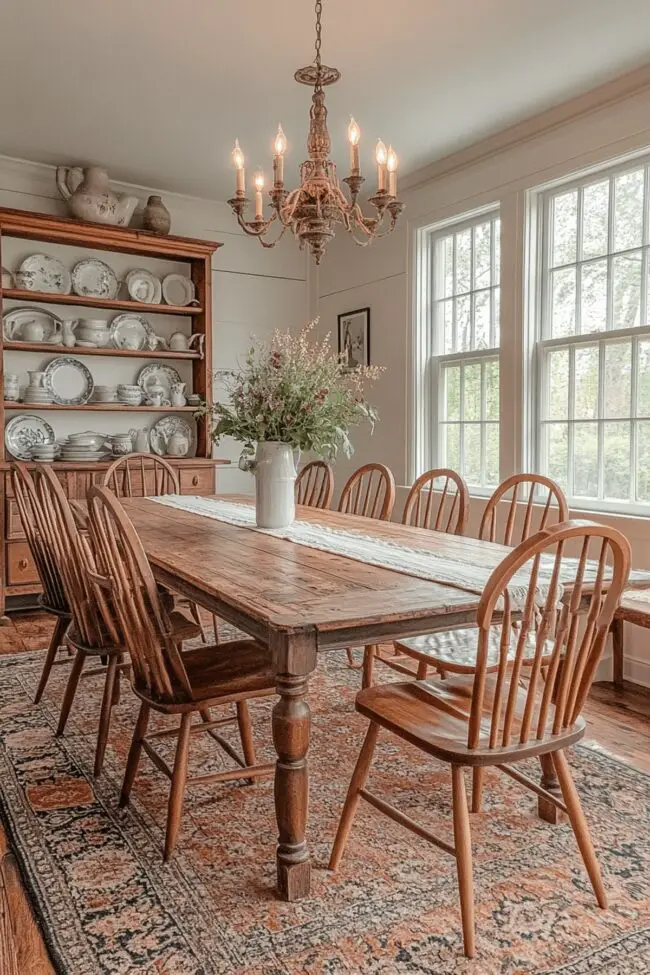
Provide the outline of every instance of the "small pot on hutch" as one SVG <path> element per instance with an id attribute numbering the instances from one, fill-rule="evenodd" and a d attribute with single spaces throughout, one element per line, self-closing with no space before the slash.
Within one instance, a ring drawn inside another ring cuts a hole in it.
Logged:
<path id="1" fill-rule="evenodd" d="M 352 425 L 365 421 L 374 424 L 376 413 L 363 396 L 363 381 L 378 378 L 378 367 L 365 367 L 345 372 L 340 358 L 331 348 L 329 337 L 314 341 L 309 334 L 316 323 L 312 322 L 298 332 L 276 330 L 269 343 L 253 343 L 244 364 L 225 381 L 229 402 L 205 406 L 197 412 L 213 417 L 212 438 L 217 444 L 223 436 L 230 436 L 244 444 L 239 467 L 255 475 L 256 521 L 260 528 L 279 529 L 291 525 L 295 518 L 295 478 L 294 452 L 303 450 L 319 456 L 334 457 L 340 448 L 348 457 L 354 452 L 347 432 Z"/>
<path id="2" fill-rule="evenodd" d="M 160 235 L 165 235 L 169 234 L 171 225 L 171 216 L 160 196 L 153 195 L 148 198 L 146 206 L 143 211 L 142 222 L 143 229 L 147 230 Z"/>

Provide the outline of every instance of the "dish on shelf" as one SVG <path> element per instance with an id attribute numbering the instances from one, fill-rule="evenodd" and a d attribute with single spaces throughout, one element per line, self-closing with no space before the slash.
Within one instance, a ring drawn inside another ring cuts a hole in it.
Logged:
<path id="1" fill-rule="evenodd" d="M 97 450 L 101 449 L 105 445 L 109 439 L 109 435 L 93 431 L 84 431 L 69 434 L 66 441 L 69 445 L 80 446 L 85 446 Z"/>
<path id="2" fill-rule="evenodd" d="M 30 460 L 32 455 L 32 448 L 38 444 L 55 443 L 56 439 L 53 428 L 44 420 L 38 416 L 30 414 L 20 414 L 11 419 L 5 426 L 5 445 L 7 450 L 11 455 L 20 460 Z"/>
<path id="3" fill-rule="evenodd" d="M 33 306 L 14 307 L 2 315 L 3 325 L 3 333 L 5 341 L 25 342 L 30 341 L 36 344 L 49 344 L 56 345 L 61 344 L 62 336 L 62 320 L 52 312 Z M 42 338 L 29 338 L 30 333 L 35 335 L 42 330 Z"/>
<path id="4" fill-rule="evenodd" d="M 184 418 L 173 415 L 166 415 L 158 420 L 152 427 L 150 431 L 150 442 L 152 451 L 162 457 L 168 453 L 168 445 L 172 436 L 176 434 L 186 439 L 187 449 L 184 454 L 176 454 L 176 456 L 193 457 L 196 452 L 196 432 L 194 424 Z"/>
<path id="5" fill-rule="evenodd" d="M 34 254 L 26 258 L 21 264 L 15 275 L 16 284 L 21 288 L 31 291 L 65 294 L 70 294 L 71 288 L 71 274 L 60 261 L 48 255 L 42 254 Z"/>
<path id="6" fill-rule="evenodd" d="M 45 369 L 44 386 L 51 393 L 54 403 L 59 405 L 74 406 L 79 406 L 87 403 L 93 393 L 94 383 L 92 375 L 86 366 L 77 359 L 67 356 L 63 356 L 51 361 Z"/>
<path id="7" fill-rule="evenodd" d="M 136 351 L 148 349 L 151 338 L 154 334 L 151 326 L 145 317 L 130 312 L 116 315 L 110 323 L 110 331 L 111 343 L 115 348 Z"/>
<path id="8" fill-rule="evenodd" d="M 134 301 L 147 304 L 161 304 L 162 290 L 161 282 L 152 273 L 145 269 L 134 269 L 127 274 L 126 280 L 126 284 L 129 295 Z"/>
<path id="9" fill-rule="evenodd" d="M 164 388 L 163 400 L 161 405 L 168 406 L 171 404 L 171 388 L 173 384 L 181 382 L 181 378 L 176 369 L 165 364 L 157 363 L 152 363 L 142 368 L 138 374 L 137 379 L 138 384 L 144 392 L 147 399 L 150 399 L 150 387 L 157 386 Z"/>
<path id="10" fill-rule="evenodd" d="M 192 303 L 195 299 L 195 287 L 193 282 L 189 277 L 176 273 L 170 273 L 163 279 L 161 289 L 165 303 L 178 306 L 186 306 Z"/>
<path id="11" fill-rule="evenodd" d="M 95 258 L 89 258 L 78 262 L 73 268 L 71 277 L 72 285 L 75 294 L 82 297 L 89 297 L 107 299 L 116 299 L 119 289 L 119 282 L 112 268 L 104 262 Z"/>
<path id="12" fill-rule="evenodd" d="M 93 398 L 95 403 L 110 403 L 115 401 L 117 390 L 116 386 L 102 385 L 95 385 Z"/>

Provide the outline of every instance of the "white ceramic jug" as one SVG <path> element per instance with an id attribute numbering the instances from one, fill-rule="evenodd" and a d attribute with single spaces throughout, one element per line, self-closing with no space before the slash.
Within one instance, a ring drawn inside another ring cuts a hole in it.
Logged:
<path id="1" fill-rule="evenodd" d="M 279 442 L 258 442 L 255 459 L 240 462 L 241 467 L 254 473 L 256 482 L 256 522 L 259 528 L 282 528 L 291 525 L 295 519 L 295 487 L 296 473 L 293 450 L 290 444 Z"/>

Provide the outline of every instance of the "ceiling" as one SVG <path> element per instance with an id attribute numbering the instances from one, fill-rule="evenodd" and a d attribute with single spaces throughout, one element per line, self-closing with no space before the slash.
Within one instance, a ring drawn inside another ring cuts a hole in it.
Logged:
<path id="1" fill-rule="evenodd" d="M 290 142 L 284 170 L 288 181 L 304 157 L 310 90 L 294 83 L 293 71 L 313 58 L 313 9 L 310 0 L 3 0 L 0 35 L 0 153 L 48 163 L 103 163 L 115 179 L 215 199 L 227 199 L 235 185 L 229 154 L 237 135 L 251 167 L 263 163 L 268 175 L 272 137 L 280 119 Z M 650 3 L 646 0 L 348 0 L 324 0 L 323 61 L 342 70 L 342 81 L 327 93 L 333 153 L 340 166 L 346 167 L 345 134 L 350 112 L 357 118 L 362 130 L 362 165 L 369 176 L 372 147 L 378 136 L 397 147 L 403 173 L 411 172 L 456 149 L 650 60 Z"/>

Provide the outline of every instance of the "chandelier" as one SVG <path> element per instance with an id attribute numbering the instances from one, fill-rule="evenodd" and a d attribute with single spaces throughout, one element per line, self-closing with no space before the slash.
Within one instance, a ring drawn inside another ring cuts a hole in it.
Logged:
<path id="1" fill-rule="evenodd" d="M 313 88 L 307 149 L 309 157 L 300 167 L 300 186 L 287 192 L 284 185 L 284 155 L 288 144 L 280 124 L 274 143 L 273 186 L 268 195 L 272 212 L 268 219 L 264 213 L 264 173 L 255 172 L 255 219 L 248 221 L 243 217 L 249 201 L 246 197 L 244 157 L 237 139 L 232 154 L 236 175 L 236 194 L 229 202 L 241 228 L 247 234 L 258 238 L 264 247 L 273 248 L 290 228 L 302 249 L 307 245 L 316 263 L 320 263 L 325 248 L 335 235 L 335 225 L 340 223 L 361 247 L 392 231 L 404 206 L 397 198 L 397 155 L 379 139 L 376 148 L 377 183 L 375 193 L 369 200 L 377 214 L 365 217 L 357 200 L 365 179 L 361 174 L 359 160 L 360 129 L 352 117 L 348 129 L 350 172 L 343 180 L 349 190 L 349 198 L 342 190 L 334 162 L 329 159 L 331 141 L 328 130 L 324 88 L 339 81 L 340 71 L 321 62 L 321 30 L 322 0 L 315 3 L 316 23 L 315 58 L 313 64 L 295 71 L 295 81 Z M 281 229 L 273 240 L 264 239 L 274 224 Z"/>

